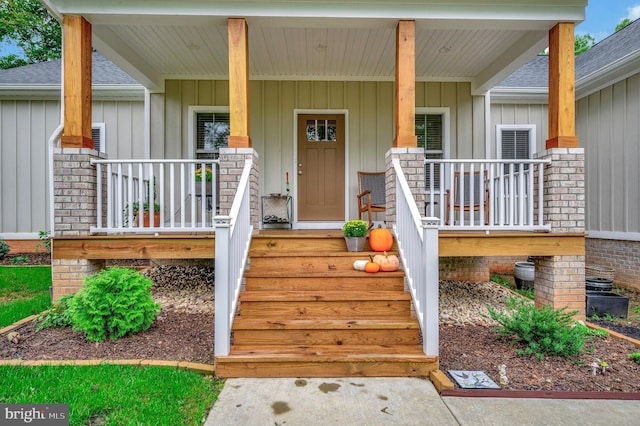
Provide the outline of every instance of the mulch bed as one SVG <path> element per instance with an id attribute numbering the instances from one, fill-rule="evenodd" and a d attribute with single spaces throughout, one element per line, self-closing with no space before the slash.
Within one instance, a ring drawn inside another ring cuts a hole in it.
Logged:
<path id="1" fill-rule="evenodd" d="M 171 311 L 162 311 L 150 328 L 143 332 L 116 340 L 106 340 L 99 343 L 87 341 L 82 332 L 74 332 L 69 328 L 46 328 L 36 333 L 36 324 L 28 323 L 14 331 L 20 332 L 19 343 L 15 344 L 3 335 L 0 340 L 0 359 L 44 360 L 137 359 L 184 361 L 213 364 L 214 322 L 214 314 L 190 313 L 179 313 Z"/>
<path id="2" fill-rule="evenodd" d="M 520 346 L 514 346 L 507 339 L 498 339 L 498 334 L 483 326 L 442 326 L 440 330 L 440 369 L 445 372 L 449 370 L 482 370 L 497 383 L 499 382 L 499 366 L 505 365 L 509 385 L 503 385 L 502 389 L 517 390 L 591 392 L 640 392 L 640 366 L 630 359 L 628 355 L 640 350 L 627 341 L 613 337 L 595 338 L 586 345 L 594 350 L 583 354 L 576 359 L 569 359 L 557 357 L 545 357 L 542 361 L 533 356 L 518 356 L 515 350 Z M 610 364 L 604 373 L 600 371 L 594 376 L 589 366 L 597 358 Z"/>

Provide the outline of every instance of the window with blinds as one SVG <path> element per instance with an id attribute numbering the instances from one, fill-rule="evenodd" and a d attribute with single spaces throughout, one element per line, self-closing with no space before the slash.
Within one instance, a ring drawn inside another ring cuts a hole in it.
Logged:
<path id="1" fill-rule="evenodd" d="M 443 136 L 443 116 L 440 114 L 419 114 L 415 116 L 415 132 L 417 137 L 418 147 L 425 148 L 425 157 L 428 159 L 440 159 L 444 158 Z M 425 164 L 425 183 L 427 189 L 431 187 L 432 172 L 433 174 L 433 182 L 434 190 L 439 190 L 441 187 L 441 164 L 430 165 Z"/>
<path id="2" fill-rule="evenodd" d="M 507 129 L 501 128 L 500 133 L 501 144 L 500 151 L 501 159 L 510 159 L 517 160 L 530 159 L 530 148 L 531 131 L 528 129 Z M 505 165 L 504 169 L 505 173 L 509 173 L 509 165 Z M 528 169 L 528 165 L 525 165 L 525 169 Z"/>
<path id="3" fill-rule="evenodd" d="M 230 132 L 230 126 L 229 113 L 197 112 L 195 120 L 196 122 L 195 136 L 196 150 L 196 159 L 217 159 L 219 154 L 220 147 L 227 147 L 228 139 Z"/>

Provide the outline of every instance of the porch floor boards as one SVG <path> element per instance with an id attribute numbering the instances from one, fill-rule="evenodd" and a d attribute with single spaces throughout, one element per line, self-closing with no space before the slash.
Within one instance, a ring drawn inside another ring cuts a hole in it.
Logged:
<path id="1" fill-rule="evenodd" d="M 423 354 L 419 325 L 411 304 L 410 296 L 404 290 L 403 272 L 369 274 L 352 269 L 353 260 L 366 259 L 371 252 L 348 253 L 340 231 L 262 231 L 253 239 L 250 251 L 250 269 L 246 274 L 246 289 L 240 296 L 238 313 L 233 324 L 233 342 L 229 356 L 216 357 L 216 374 L 221 377 L 291 377 L 426 376 L 438 367 L 438 357 L 428 357 Z"/>

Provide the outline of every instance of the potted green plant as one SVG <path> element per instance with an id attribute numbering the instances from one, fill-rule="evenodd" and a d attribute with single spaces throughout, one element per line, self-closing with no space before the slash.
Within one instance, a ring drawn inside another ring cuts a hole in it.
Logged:
<path id="1" fill-rule="evenodd" d="M 150 227 L 150 214 L 149 191 L 149 182 L 146 182 L 147 186 L 145 200 L 142 207 L 143 215 L 143 227 Z M 133 225 L 136 226 L 140 223 L 138 214 L 140 210 L 139 201 L 131 202 L 132 215 L 134 219 Z M 154 202 L 153 208 L 154 226 L 159 228 L 160 224 L 160 204 Z M 129 204 L 126 204 L 123 210 L 124 220 L 124 226 L 128 226 L 129 224 L 128 220 Z M 154 199 L 157 199 L 155 185 L 155 181 L 153 187 L 154 195 Z"/>
<path id="2" fill-rule="evenodd" d="M 366 237 L 368 230 L 368 225 L 366 221 L 362 220 L 350 220 L 345 223 L 342 229 L 348 251 L 352 252 L 363 251 L 366 241 Z"/>

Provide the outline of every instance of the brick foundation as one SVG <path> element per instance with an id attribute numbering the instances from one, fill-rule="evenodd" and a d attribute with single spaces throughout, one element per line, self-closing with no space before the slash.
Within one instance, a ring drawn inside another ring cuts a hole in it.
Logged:
<path id="1" fill-rule="evenodd" d="M 439 268 L 440 280 L 463 281 L 471 281 L 476 282 L 485 281 L 489 281 L 490 277 L 489 262 L 487 257 L 441 257 L 439 260 Z"/>
<path id="2" fill-rule="evenodd" d="M 614 281 L 616 285 L 636 290 L 640 290 L 640 256 L 640 241 L 630 241 L 588 238 L 586 238 L 586 263 L 589 265 L 599 265 L 608 267 L 615 270 L 615 276 Z"/>
<path id="3" fill-rule="evenodd" d="M 77 292 L 81 288 L 84 283 L 84 278 L 88 275 L 95 273 L 104 268 L 106 263 L 102 260 L 68 259 L 52 260 L 52 302 L 58 302 L 61 297 Z"/>
<path id="4" fill-rule="evenodd" d="M 543 159 L 550 158 L 552 162 L 545 165 L 544 178 L 544 223 L 550 223 L 552 233 L 566 233 L 583 234 L 585 230 L 585 199 L 584 148 L 554 148 L 536 154 L 536 158 Z M 535 263 L 535 299 L 537 307 L 548 304 L 555 308 L 567 307 L 569 309 L 578 311 L 577 318 L 584 318 L 586 296 L 584 282 L 585 256 L 552 256 L 536 258 Z"/>
<path id="5" fill-rule="evenodd" d="M 540 257 L 535 259 L 535 300 L 536 306 L 550 305 L 554 308 L 559 308 L 566 307 L 570 310 L 574 310 L 578 311 L 577 317 L 584 320 L 585 314 L 584 256 L 552 256 L 550 257 Z"/>
<path id="6" fill-rule="evenodd" d="M 488 257 L 487 260 L 490 273 L 507 274 L 513 274 L 515 263 L 518 262 L 527 261 L 527 257 L 519 256 L 514 256 L 510 257 L 504 256 L 502 257 Z"/>

